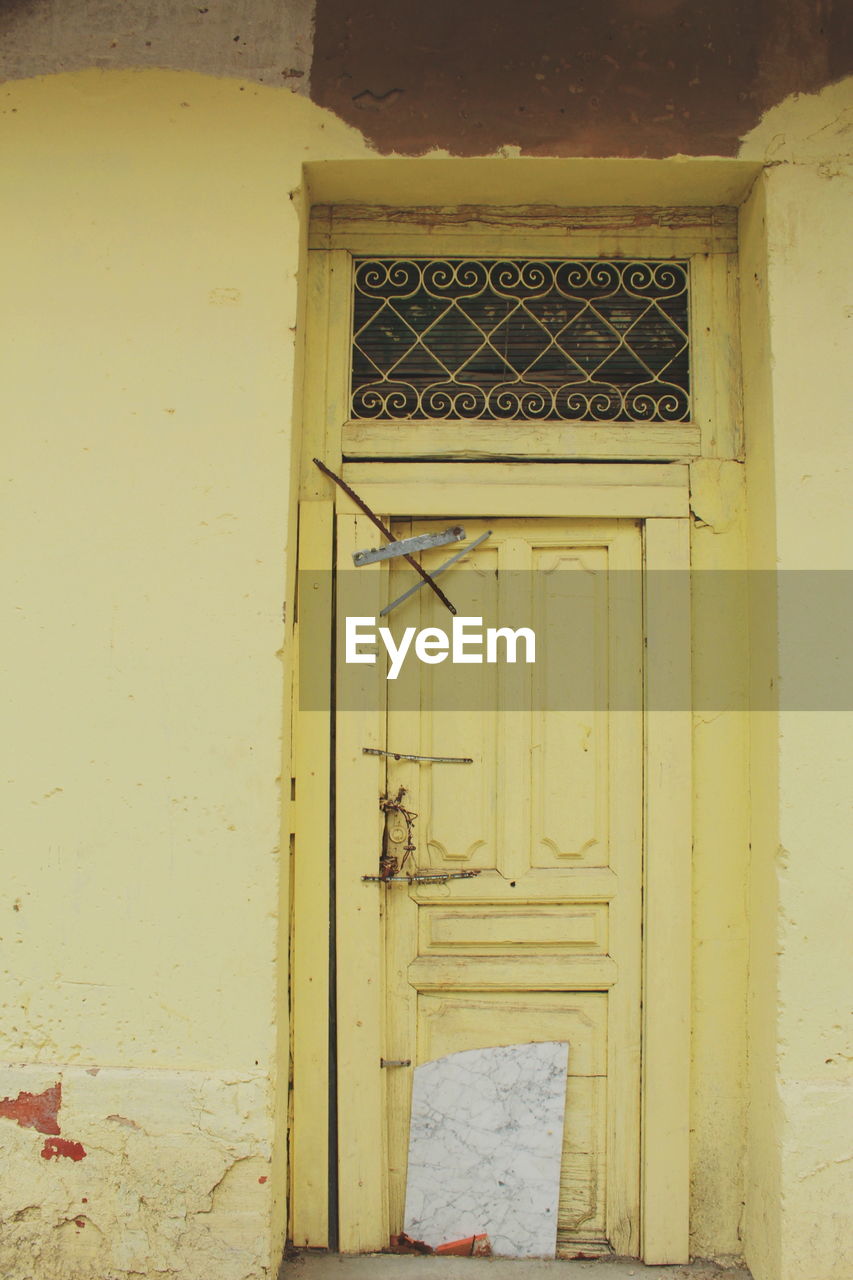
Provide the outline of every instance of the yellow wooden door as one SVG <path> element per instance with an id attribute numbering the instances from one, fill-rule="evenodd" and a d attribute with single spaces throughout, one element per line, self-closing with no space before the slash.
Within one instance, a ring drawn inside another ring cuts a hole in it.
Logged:
<path id="1" fill-rule="evenodd" d="M 412 1066 L 458 1050 L 535 1041 L 566 1040 L 570 1046 L 557 1247 L 568 1254 L 607 1243 L 622 1254 L 639 1253 L 642 852 L 642 691 L 641 526 L 637 521 L 518 518 L 470 519 L 455 511 L 470 540 L 489 530 L 489 539 L 440 579 L 460 614 L 519 626 L 524 616 L 536 634 L 536 662 L 430 665 L 409 659 L 395 681 L 385 680 L 382 662 L 341 672 L 336 755 L 338 1106 L 340 1245 L 345 1252 L 381 1248 L 402 1227 Z M 361 516 L 338 517 L 338 563 L 349 585 L 339 595 L 339 633 L 347 610 L 374 617 L 414 579 L 404 562 L 352 571 L 351 552 L 378 540 Z M 364 882 L 361 876 L 377 872 L 381 848 L 402 862 L 409 833 L 398 811 L 383 813 L 379 799 L 399 797 L 416 816 L 405 871 L 451 875 L 445 882 Z M 427 588 L 389 615 L 393 634 L 408 626 L 449 628 L 449 614 Z M 446 526 L 446 521 L 397 522 L 398 537 Z M 471 759 L 471 764 L 425 763 L 377 753 Z M 448 558 L 445 548 L 422 554 L 425 568 Z M 568 672 L 574 688 L 560 688 Z"/>

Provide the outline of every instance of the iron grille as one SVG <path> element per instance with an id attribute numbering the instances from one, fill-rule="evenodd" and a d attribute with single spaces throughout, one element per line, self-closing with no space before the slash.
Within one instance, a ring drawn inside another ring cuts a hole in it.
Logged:
<path id="1" fill-rule="evenodd" d="M 689 418 L 688 268 L 686 262 L 635 260 L 559 260 L 397 259 L 371 258 L 356 261 L 352 374 L 352 416 L 361 419 L 459 419 L 624 422 L 677 422 Z"/>

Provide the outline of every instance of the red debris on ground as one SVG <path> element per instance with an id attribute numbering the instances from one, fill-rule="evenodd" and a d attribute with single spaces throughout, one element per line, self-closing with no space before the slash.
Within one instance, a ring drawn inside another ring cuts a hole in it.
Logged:
<path id="1" fill-rule="evenodd" d="M 61 1106 L 62 1086 L 59 1082 L 41 1093 L 35 1094 L 24 1091 L 20 1092 L 15 1099 L 7 1098 L 0 1100 L 0 1116 L 15 1120 L 20 1127 L 28 1127 L 36 1129 L 40 1133 L 58 1135 L 60 1131 L 57 1115 Z"/>
<path id="2" fill-rule="evenodd" d="M 493 1255 L 488 1235 L 482 1234 L 437 1246 L 434 1250 L 435 1255 L 446 1255 L 471 1257 L 488 1257 Z"/>
<path id="3" fill-rule="evenodd" d="M 78 1142 L 65 1139 L 53 1137 L 46 1139 L 40 1154 L 44 1159 L 67 1157 L 74 1161 L 81 1161 L 87 1154 L 82 1144 Z"/>
<path id="4" fill-rule="evenodd" d="M 482 1234 L 442 1244 L 434 1248 L 422 1241 L 413 1239 L 404 1233 L 391 1236 L 389 1252 L 401 1254 L 422 1254 L 473 1257 L 491 1257 L 492 1252 L 488 1234 Z"/>
<path id="5" fill-rule="evenodd" d="M 402 1232 L 398 1235 L 392 1235 L 390 1238 L 390 1252 L 401 1254 L 433 1254 L 433 1249 L 423 1241 L 414 1240 Z"/>

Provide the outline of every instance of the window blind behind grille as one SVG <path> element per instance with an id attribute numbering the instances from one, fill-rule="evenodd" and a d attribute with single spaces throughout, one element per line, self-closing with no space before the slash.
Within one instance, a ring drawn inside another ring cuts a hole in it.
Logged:
<path id="1" fill-rule="evenodd" d="M 398 259 L 373 258 L 356 260 L 352 365 L 352 417 L 363 419 L 458 419 L 623 422 L 677 422 L 689 419 L 688 263 L 641 260 L 562 260 Z"/>

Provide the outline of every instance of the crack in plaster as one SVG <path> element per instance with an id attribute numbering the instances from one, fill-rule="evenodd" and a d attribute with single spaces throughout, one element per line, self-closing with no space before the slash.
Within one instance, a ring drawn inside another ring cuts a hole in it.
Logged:
<path id="1" fill-rule="evenodd" d="M 17 1280 L 36 1280 L 36 1274 L 21 1272 L 20 1259 L 31 1256 L 38 1260 L 37 1275 L 57 1280 L 131 1280 L 135 1276 L 208 1280 L 213 1274 L 222 1280 L 259 1280 L 268 1273 L 265 1245 L 270 1198 L 256 1174 L 267 1174 L 270 1142 L 269 1083 L 264 1075 L 232 1074 L 225 1078 L 196 1073 L 168 1073 L 102 1069 L 96 1079 L 83 1068 L 61 1068 L 65 1125 L 85 1139 L 87 1153 L 98 1157 L 85 1163 L 33 1160 L 32 1135 L 14 1125 L 0 1127 L 0 1158 L 16 1157 L 18 1173 L 14 1190 L 3 1193 L 2 1215 L 7 1228 L 0 1240 L 0 1275 L 15 1274 Z M 34 1093 L 43 1086 L 44 1073 L 32 1068 L 6 1069 L 0 1090 L 13 1095 L 26 1083 Z M 79 1201 L 81 1169 L 87 1195 Z"/>

